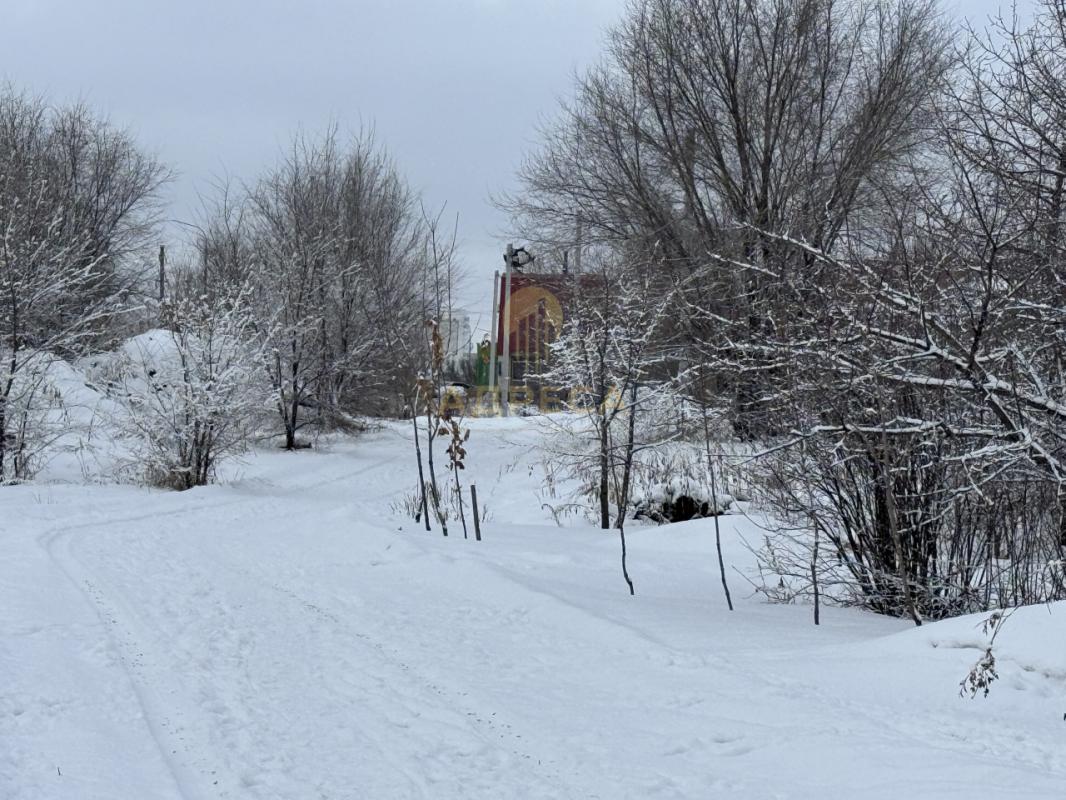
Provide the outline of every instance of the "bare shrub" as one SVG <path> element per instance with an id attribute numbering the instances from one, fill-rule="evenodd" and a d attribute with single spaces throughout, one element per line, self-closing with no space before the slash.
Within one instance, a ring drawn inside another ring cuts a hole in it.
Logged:
<path id="1" fill-rule="evenodd" d="M 891 456 L 851 438 L 830 448 L 812 447 L 779 451 L 759 462 L 760 500 L 769 504 L 777 519 L 759 551 L 767 594 L 779 600 L 813 596 L 812 561 L 824 598 L 893 615 L 933 619 L 1066 597 L 1066 590 L 1058 564 L 1060 523 L 1055 483 L 1011 479 L 1005 476 L 975 485 L 975 478 L 952 455 L 953 443 L 893 439 Z M 815 559 L 813 530 L 822 535 L 825 547 Z"/>
<path id="2" fill-rule="evenodd" d="M 219 461 L 242 453 L 249 447 L 256 425 L 262 421 L 269 397 L 263 366 L 263 336 L 246 292 L 227 298 L 190 297 L 171 302 L 164 308 L 169 329 L 152 332 L 127 345 L 131 367 L 124 380 L 122 427 L 133 443 L 134 463 L 128 467 L 149 485 L 182 490 L 205 485 L 214 479 Z"/>

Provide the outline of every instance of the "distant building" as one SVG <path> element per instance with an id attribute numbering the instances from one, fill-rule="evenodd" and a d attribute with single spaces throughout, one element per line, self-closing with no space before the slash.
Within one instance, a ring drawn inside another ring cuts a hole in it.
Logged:
<path id="1" fill-rule="evenodd" d="M 500 281 L 496 324 L 497 355 L 503 357 L 505 336 L 509 340 L 508 345 L 513 385 L 525 382 L 548 367 L 552 357 L 552 346 L 562 333 L 564 324 L 572 310 L 575 293 L 596 285 L 601 279 L 593 275 L 576 275 L 564 273 L 526 273 L 514 272 L 511 277 L 509 331 L 504 331 L 508 317 L 506 306 L 506 287 L 504 281 Z"/>
<path id="2" fill-rule="evenodd" d="M 442 317 L 439 324 L 439 330 L 444 346 L 445 359 L 450 362 L 457 361 L 467 357 L 473 352 L 472 330 L 470 316 L 466 311 L 456 310 Z"/>

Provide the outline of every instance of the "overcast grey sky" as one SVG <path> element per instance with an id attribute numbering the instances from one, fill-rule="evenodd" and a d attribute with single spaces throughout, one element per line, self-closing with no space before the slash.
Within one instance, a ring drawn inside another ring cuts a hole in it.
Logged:
<path id="1" fill-rule="evenodd" d="M 488 315 L 492 271 L 500 265 L 508 221 L 490 205 L 489 195 L 514 187 L 514 170 L 535 140 L 535 124 L 555 112 L 557 98 L 569 93 L 572 73 L 599 58 L 605 28 L 621 15 L 625 0 L 291 0 L 0 0 L 0 77 L 59 101 L 82 98 L 136 135 L 180 174 L 170 190 L 173 217 L 190 220 L 216 175 L 250 180 L 275 160 L 294 130 L 320 131 L 333 119 L 348 130 L 371 123 L 410 181 L 433 207 L 447 201 L 450 213 L 459 213 L 462 258 L 474 279 L 460 295 L 473 312 Z M 981 17 L 998 5 L 998 0 L 956 0 L 948 7 Z"/>

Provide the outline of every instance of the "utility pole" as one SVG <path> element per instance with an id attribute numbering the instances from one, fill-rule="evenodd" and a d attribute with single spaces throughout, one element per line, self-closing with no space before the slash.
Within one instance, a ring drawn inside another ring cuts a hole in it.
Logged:
<path id="1" fill-rule="evenodd" d="M 497 375 L 497 339 L 499 327 L 499 317 L 500 273 L 496 269 L 494 276 L 492 311 L 490 329 L 490 357 L 489 380 L 490 395 L 493 399 L 493 403 L 496 403 L 498 386 Z"/>
<path id="2" fill-rule="evenodd" d="M 158 298 L 161 305 L 165 298 L 165 262 L 166 258 L 165 253 L 165 245 L 160 245 L 158 260 L 159 258 Z"/>
<path id="3" fill-rule="evenodd" d="M 574 269 L 575 274 L 580 274 L 582 267 L 582 253 L 583 225 L 581 217 L 577 217 Z"/>
<path id="4" fill-rule="evenodd" d="M 502 330 L 503 342 L 503 359 L 500 383 L 502 416 L 509 417 L 509 396 L 511 372 L 510 355 L 510 328 L 512 264 L 514 260 L 515 252 L 513 245 L 508 243 L 504 257 L 505 261 L 505 273 L 503 299 L 503 326 Z"/>

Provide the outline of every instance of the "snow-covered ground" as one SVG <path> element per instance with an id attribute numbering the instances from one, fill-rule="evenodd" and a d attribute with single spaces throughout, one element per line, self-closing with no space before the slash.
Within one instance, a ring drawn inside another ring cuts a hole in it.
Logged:
<path id="1" fill-rule="evenodd" d="M 914 629 L 903 622 L 830 607 L 816 629 L 808 607 L 767 605 L 731 572 L 737 611 L 726 611 L 717 572 L 711 521 L 631 529 L 630 564 L 638 595 L 629 597 L 618 569 L 618 539 L 569 516 L 560 529 L 541 505 L 551 492 L 542 470 L 537 419 L 474 420 L 465 481 L 474 480 L 489 511 L 482 543 L 428 533 L 395 510 L 415 481 L 409 427 L 398 424 L 312 452 L 256 452 L 230 484 L 178 494 L 125 487 L 38 483 L 0 490 L 0 799 L 147 800 L 154 798 L 865 798 L 1066 798 L 1066 605 L 1025 609 L 1010 619 L 997 642 L 1000 679 L 987 699 L 960 699 L 957 685 L 986 646 L 977 616 Z M 727 561 L 744 571 L 751 561 L 739 537 L 758 535 L 751 520 L 723 517 Z"/>

